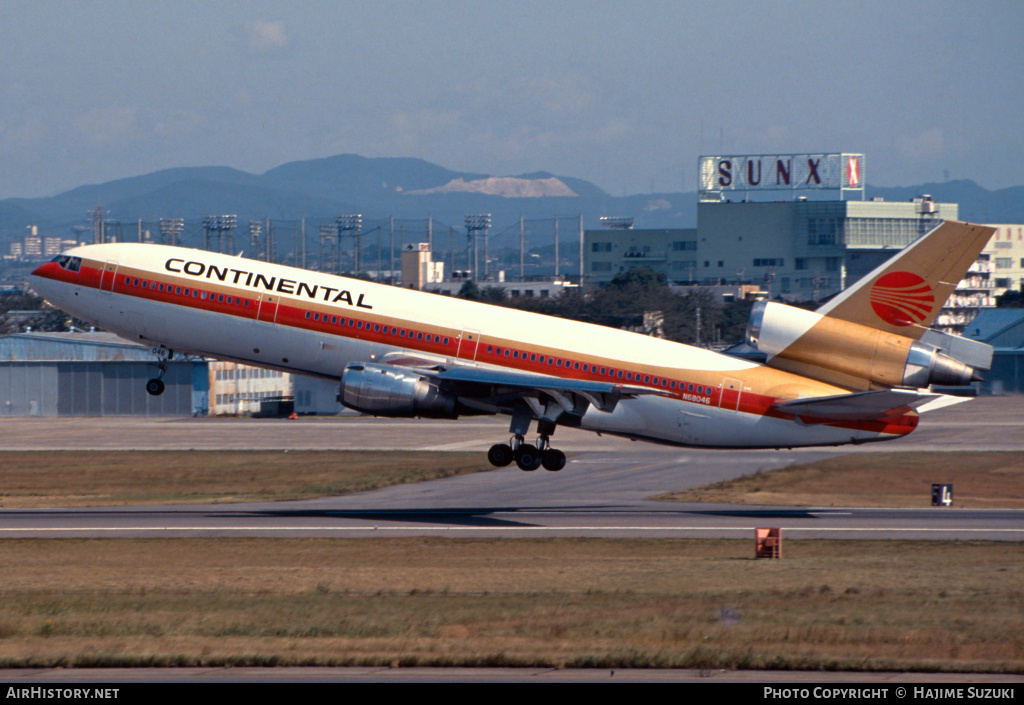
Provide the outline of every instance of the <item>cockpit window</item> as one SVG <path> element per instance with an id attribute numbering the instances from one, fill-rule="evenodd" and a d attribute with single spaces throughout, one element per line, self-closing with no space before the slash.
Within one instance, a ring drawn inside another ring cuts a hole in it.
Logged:
<path id="1" fill-rule="evenodd" d="M 52 260 L 68 271 L 77 272 L 80 270 L 81 262 L 81 258 L 64 255 L 59 255 Z"/>

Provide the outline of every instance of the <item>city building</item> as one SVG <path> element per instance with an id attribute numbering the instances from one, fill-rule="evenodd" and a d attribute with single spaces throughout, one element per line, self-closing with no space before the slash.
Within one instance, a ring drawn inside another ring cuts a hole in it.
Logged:
<path id="1" fill-rule="evenodd" d="M 444 262 L 433 262 L 429 243 L 407 244 L 401 254 L 401 282 L 403 287 L 421 290 L 427 287 L 444 281 Z"/>
<path id="2" fill-rule="evenodd" d="M 990 224 L 997 229 L 992 239 L 984 251 L 991 263 L 992 290 L 994 296 L 999 296 L 1009 290 L 1024 291 L 1024 224 Z"/>
<path id="3" fill-rule="evenodd" d="M 888 202 L 881 199 L 864 200 L 864 155 L 840 153 L 824 154 L 701 156 L 696 229 L 633 230 L 628 219 L 610 219 L 610 228 L 585 231 L 584 265 L 587 283 L 605 284 L 620 273 L 637 266 L 650 267 L 677 284 L 722 285 L 753 284 L 767 292 L 768 297 L 798 302 L 817 302 L 844 289 L 945 220 L 959 218 L 958 204 L 934 202 L 927 193 L 906 202 Z M 1024 285 L 1024 226 L 999 225 L 996 236 L 941 311 L 936 326 L 957 333 L 983 308 L 994 306 L 997 294 Z"/>
<path id="4" fill-rule="evenodd" d="M 292 375 L 278 370 L 258 368 L 232 362 L 212 361 L 209 363 L 210 373 L 210 415 L 242 415 L 260 413 L 265 403 L 274 400 L 290 399 L 292 395 Z"/>
<path id="5" fill-rule="evenodd" d="M 927 194 L 908 202 L 851 200 L 852 195 L 863 195 L 864 155 L 844 154 L 711 156 L 700 158 L 700 186 L 696 229 L 645 230 L 617 227 L 585 232 L 585 268 L 588 282 L 603 283 L 634 266 L 647 266 L 662 273 L 672 282 L 706 284 L 760 284 L 774 297 L 813 302 L 840 291 L 892 255 L 945 220 L 958 218 L 958 205 L 934 202 Z"/>
<path id="6" fill-rule="evenodd" d="M 587 283 L 609 283 L 616 275 L 638 267 L 647 267 L 664 274 L 669 281 L 682 283 L 699 282 L 703 279 L 697 253 L 698 229 L 638 229 L 613 227 L 608 229 L 586 231 L 584 235 L 584 265 Z"/>
<path id="7" fill-rule="evenodd" d="M 38 226 L 27 226 L 28 233 L 19 241 L 12 241 L 9 246 L 10 258 L 19 261 L 39 261 L 51 258 L 65 250 L 76 246 L 80 243 L 74 239 L 68 239 L 57 236 L 40 236 Z"/>
<path id="8" fill-rule="evenodd" d="M 506 281 L 500 279 L 496 281 L 476 281 L 476 286 L 481 290 L 492 288 L 500 289 L 508 297 L 545 298 L 560 296 L 563 292 L 579 287 L 576 283 L 561 279 L 539 279 L 535 281 Z M 455 279 L 430 285 L 424 290 L 446 296 L 457 296 L 464 285 L 466 280 Z"/>
<path id="9" fill-rule="evenodd" d="M 989 252 L 982 252 L 977 260 L 972 264 L 964 278 L 959 282 L 954 292 L 944 304 L 933 326 L 948 333 L 962 334 L 965 328 L 982 310 L 995 307 L 994 282 L 992 278 L 992 264 Z"/>
<path id="10" fill-rule="evenodd" d="M 34 260 L 38 260 L 43 259 L 43 241 L 42 237 L 38 235 L 38 231 L 36 226 L 29 226 L 30 233 L 24 237 L 24 247 L 23 252 L 25 259 Z"/>

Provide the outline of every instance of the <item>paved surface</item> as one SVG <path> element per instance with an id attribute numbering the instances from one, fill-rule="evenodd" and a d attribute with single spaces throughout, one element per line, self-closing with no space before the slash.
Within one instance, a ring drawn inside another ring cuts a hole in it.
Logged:
<path id="1" fill-rule="evenodd" d="M 0 513 L 0 536 L 364 536 L 437 534 L 451 536 L 699 536 L 747 537 L 756 526 L 781 526 L 790 537 L 976 539 L 1024 540 L 1024 512 L 1015 510 L 922 509 L 906 510 L 816 508 L 812 509 L 674 504 L 649 501 L 650 496 L 837 454 L 903 450 L 1024 450 L 1024 397 L 982 398 L 929 414 L 914 435 L 896 441 L 853 447 L 767 451 L 721 451 L 665 447 L 559 428 L 556 444 L 571 456 L 564 471 L 523 473 L 515 467 L 372 492 L 298 502 L 208 506 L 177 506 L 51 510 L 5 510 Z M 296 420 L 202 419 L 15 419 L 3 421 L 5 449 L 392 449 L 466 450 L 482 453 L 490 444 L 507 437 L 507 419 L 451 421 L 389 420 L 347 416 Z"/>
<path id="2" fill-rule="evenodd" d="M 570 463 L 561 473 L 525 473 L 513 468 L 360 494 L 305 502 L 239 505 L 39 511 L 0 511 L 0 538 L 28 536 L 181 536 L 266 535 L 307 536 L 478 535 L 749 536 L 752 526 L 781 525 L 788 537 L 872 538 L 895 537 L 1024 539 L 1024 513 L 962 510 L 808 510 L 669 504 L 646 500 L 654 494 L 836 454 L 900 450 L 1024 450 L 1024 396 L 981 399 L 930 414 L 914 434 L 898 441 L 854 447 L 784 451 L 708 451 L 661 447 L 559 428 L 557 445 L 570 454 Z M 343 417 L 294 421 L 214 419 L 12 419 L 0 421 L 0 448 L 9 449 L 311 449 L 420 449 L 482 451 L 508 434 L 506 419 L 475 419 L 457 422 L 393 421 Z M 1020 684 L 1024 678 L 1000 674 L 824 673 L 693 670 L 413 669 L 361 668 L 341 669 L 21 669 L 4 671 L 8 685 L 44 683 L 249 682 L 522 682 L 844 683 L 848 684 L 955 683 Z"/>
<path id="3" fill-rule="evenodd" d="M 13 418 L 0 420 L 0 450 L 95 449 L 413 449 L 485 451 L 492 443 L 508 439 L 508 417 L 478 417 L 455 421 L 376 419 L 352 415 L 333 417 L 305 417 L 298 420 L 213 418 Z M 880 450 L 965 449 L 1024 450 L 1024 396 L 979 398 L 925 415 L 917 431 L 899 440 L 837 448 L 838 452 L 870 452 Z M 663 447 L 559 427 L 553 439 L 565 451 L 622 451 L 652 456 L 686 454 L 686 449 Z M 767 458 L 776 451 L 743 451 Z"/>

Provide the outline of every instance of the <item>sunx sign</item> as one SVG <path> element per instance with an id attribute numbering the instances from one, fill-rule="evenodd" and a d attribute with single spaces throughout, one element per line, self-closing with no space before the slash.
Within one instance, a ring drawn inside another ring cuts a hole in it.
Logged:
<path id="1" fill-rule="evenodd" d="M 857 190 L 864 192 L 864 154 L 835 153 L 830 154 L 746 155 L 729 155 L 703 156 L 699 158 L 699 179 L 701 200 L 719 201 L 723 199 L 723 194 L 730 191 L 817 190 Z"/>

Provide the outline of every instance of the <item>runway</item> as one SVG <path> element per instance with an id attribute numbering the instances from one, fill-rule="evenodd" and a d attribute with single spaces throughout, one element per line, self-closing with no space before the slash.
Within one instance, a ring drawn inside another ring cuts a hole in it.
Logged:
<path id="1" fill-rule="evenodd" d="M 871 539 L 1024 540 L 1024 510 L 813 508 L 668 503 L 649 500 L 653 495 L 843 453 L 909 450 L 1024 450 L 1024 434 L 1018 433 L 1024 402 L 1020 397 L 982 398 L 931 414 L 913 435 L 897 441 L 853 447 L 767 451 L 725 451 L 663 447 L 558 428 L 557 442 L 571 457 L 564 471 L 524 473 L 514 467 L 358 494 L 294 502 L 34 510 L 0 510 L 0 537 L 100 537 L 297 536 L 342 537 L 433 535 L 456 537 L 543 537 L 556 536 L 748 538 L 755 527 L 780 526 L 789 538 Z M 139 449 L 226 448 L 249 449 L 409 449 L 470 450 L 482 453 L 488 445 L 507 436 L 507 419 L 491 419 L 448 422 L 391 420 L 344 416 L 293 421 L 237 419 L 15 419 L 5 421 L 7 450 L 132 448 Z"/>
<path id="2" fill-rule="evenodd" d="M 446 509 L 384 509 L 368 505 L 356 508 L 310 506 L 310 502 L 281 505 L 235 505 L 210 508 L 181 506 L 146 509 L 14 510 L 2 512 L 0 537 L 68 538 L 91 537 L 214 537 L 218 536 L 311 537 L 371 537 L 429 535 L 457 538 L 480 537 L 532 538 L 551 537 L 751 538 L 754 527 L 780 527 L 789 539 L 877 539 L 1024 540 L 1024 512 L 1013 510 L 920 510 L 749 508 L 725 505 L 681 505 L 668 508 L 638 504 L 583 508 L 541 506 L 514 508 L 495 506 L 469 506 Z M 373 505 L 375 497 L 352 499 L 353 504 Z M 319 504 L 339 505 L 345 503 L 323 500 Z"/>

